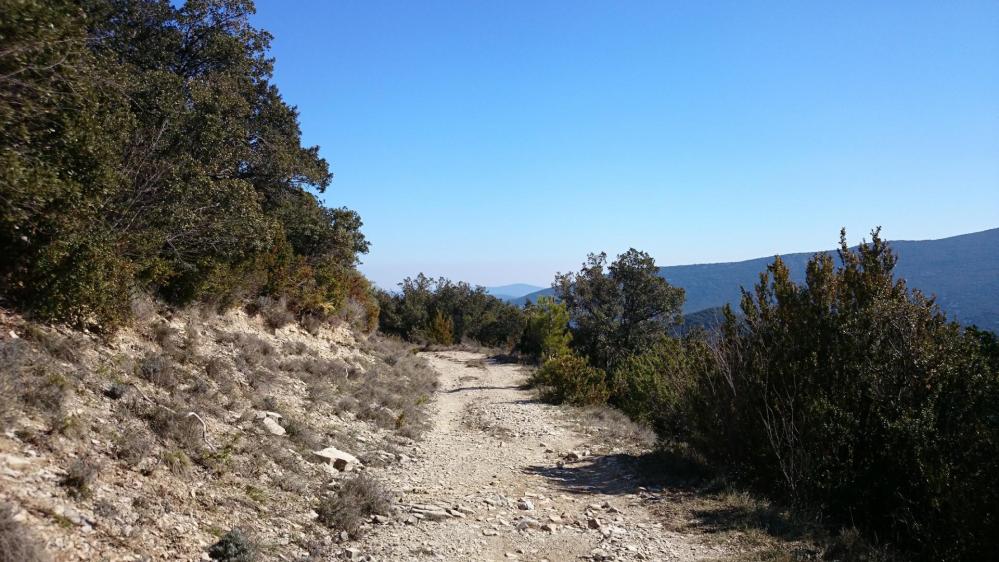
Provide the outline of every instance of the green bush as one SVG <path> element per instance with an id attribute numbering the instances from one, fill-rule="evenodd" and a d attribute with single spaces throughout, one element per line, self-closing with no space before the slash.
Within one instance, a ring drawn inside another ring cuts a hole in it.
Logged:
<path id="1" fill-rule="evenodd" d="M 401 291 L 395 294 L 379 291 L 372 309 L 379 314 L 379 328 L 385 333 L 398 336 L 409 341 L 439 343 L 447 330 L 444 324 L 450 320 L 451 337 L 443 339 L 459 343 L 469 339 L 486 346 L 512 348 L 521 335 L 524 325 L 523 313 L 520 308 L 506 303 L 486 293 L 485 288 L 472 286 L 463 282 L 456 283 L 444 278 L 435 280 L 420 274 L 413 278 L 407 278 L 400 285 Z"/>
<path id="2" fill-rule="evenodd" d="M 451 318 L 447 316 L 441 311 L 438 310 L 426 331 L 426 337 L 432 343 L 443 345 L 451 345 L 453 342 L 453 322 Z"/>
<path id="3" fill-rule="evenodd" d="M 805 285 L 795 284 L 778 258 L 753 291 L 742 298 L 743 323 L 730 313 L 719 344 L 718 368 L 702 379 L 692 404 L 693 442 L 700 452 L 763 489 L 819 507 L 834 521 L 857 526 L 869 536 L 900 547 L 924 560 L 966 560 L 991 558 L 999 547 L 999 487 L 994 484 L 999 469 L 999 375 L 981 353 L 985 343 L 979 335 L 948 322 L 935 304 L 893 277 L 896 257 L 875 230 L 872 241 L 850 251 L 843 234 L 839 268 L 830 256 L 818 255 L 809 262 Z"/>
<path id="4" fill-rule="evenodd" d="M 620 363 L 613 373 L 610 403 L 623 411 L 633 419 L 651 426 L 661 438 L 678 438 L 686 435 L 688 426 L 687 419 L 689 399 L 699 381 L 713 366 L 712 355 L 707 342 L 699 338 L 680 339 L 663 336 L 658 342 L 643 352 L 629 357 Z"/>
<path id="5" fill-rule="evenodd" d="M 534 374 L 531 380 L 532 385 L 538 387 L 543 399 L 555 403 L 567 403 L 579 405 L 605 404 L 610 394 L 610 390 L 605 372 L 589 365 L 586 359 L 574 354 L 568 353 L 549 358 Z"/>
<path id="6" fill-rule="evenodd" d="M 557 302 L 551 297 L 541 296 L 537 302 L 528 306 L 525 311 L 525 327 L 518 344 L 517 350 L 539 364 L 551 357 L 568 353 L 571 340 L 571 335 L 568 328 L 569 324 L 569 314 L 565 305 Z"/>
<path id="7" fill-rule="evenodd" d="M 249 538 L 245 532 L 237 528 L 234 528 L 221 537 L 219 541 L 214 544 L 209 548 L 208 553 L 210 559 L 222 562 L 254 562 L 259 559 L 258 548 L 254 541 Z"/>

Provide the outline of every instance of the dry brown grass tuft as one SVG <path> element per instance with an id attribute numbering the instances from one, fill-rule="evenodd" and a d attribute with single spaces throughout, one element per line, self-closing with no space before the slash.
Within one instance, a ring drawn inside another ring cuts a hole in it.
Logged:
<path id="1" fill-rule="evenodd" d="M 347 532 L 356 536 L 362 524 L 372 515 L 378 514 L 385 515 L 391 507 L 391 500 L 389 495 L 378 481 L 364 474 L 360 474 L 343 481 L 338 489 L 334 494 L 322 499 L 316 510 L 319 515 L 318 521 L 331 528 Z"/>
<path id="2" fill-rule="evenodd" d="M 150 452 L 154 445 L 154 441 L 145 428 L 133 426 L 125 429 L 123 433 L 115 440 L 115 457 L 128 466 L 134 466 L 140 463 Z"/>
<path id="3" fill-rule="evenodd" d="M 139 361 L 137 375 L 146 380 L 161 387 L 168 389 L 172 389 L 176 387 L 179 381 L 176 367 L 172 359 L 168 355 L 160 353 L 149 353 Z"/>
<path id="4" fill-rule="evenodd" d="M 92 493 L 91 487 L 96 478 L 100 468 L 99 464 L 91 459 L 85 458 L 75 460 L 67 470 L 67 473 L 62 480 L 61 483 L 72 497 L 79 499 L 87 499 Z"/>
<path id="5" fill-rule="evenodd" d="M 16 520 L 16 512 L 14 506 L 3 503 L 0 507 L 0 562 L 42 562 L 49 559 L 42 547 L 25 525 Z"/>
<path id="6" fill-rule="evenodd" d="M 73 383 L 68 376 L 68 368 L 54 364 L 47 352 L 39 349 L 37 345 L 22 339 L 0 340 L 0 426 L 6 428 L 15 418 L 19 412 L 25 409 L 32 410 L 54 419 L 62 417 L 62 410 Z"/>
<path id="7" fill-rule="evenodd" d="M 294 314 L 287 309 L 287 302 L 284 298 L 274 299 L 270 297 L 263 296 L 258 298 L 256 302 L 252 308 L 254 312 L 261 316 L 265 324 L 272 332 L 282 328 L 295 320 Z"/>

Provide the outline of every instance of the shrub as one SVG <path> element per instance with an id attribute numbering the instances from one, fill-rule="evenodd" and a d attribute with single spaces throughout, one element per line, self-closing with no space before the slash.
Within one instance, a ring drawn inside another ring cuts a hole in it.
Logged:
<path id="1" fill-rule="evenodd" d="M 295 316 L 287 307 L 287 301 L 283 298 L 275 299 L 270 297 L 262 296 L 257 299 L 255 307 L 256 312 L 262 317 L 266 326 L 273 331 L 282 328 L 295 320 Z"/>
<path id="2" fill-rule="evenodd" d="M 88 498 L 92 494 L 91 486 L 96 478 L 99 469 L 99 465 L 88 459 L 77 459 L 70 466 L 61 482 L 62 485 L 67 488 L 69 494 L 75 498 L 82 499 Z"/>
<path id="3" fill-rule="evenodd" d="M 199 448 L 202 441 L 203 428 L 194 417 L 170 411 L 165 408 L 153 406 L 148 409 L 145 415 L 148 424 L 151 430 L 162 438 L 170 440 L 183 447 Z"/>
<path id="4" fill-rule="evenodd" d="M 390 497 L 379 482 L 364 474 L 359 474 L 343 481 L 335 493 L 323 499 L 317 508 L 319 522 L 331 528 L 348 532 L 352 535 L 356 535 L 360 527 L 371 515 L 379 514 L 386 515 L 391 505 Z"/>
<path id="5" fill-rule="evenodd" d="M 190 473 L 192 466 L 192 462 L 189 457 L 184 451 L 177 449 L 173 449 L 162 452 L 161 459 L 171 473 L 180 476 L 184 476 Z"/>
<path id="6" fill-rule="evenodd" d="M 220 562 L 254 562 L 259 559 L 258 548 L 254 541 L 251 540 L 245 532 L 237 528 L 234 528 L 221 537 L 219 541 L 212 545 L 208 550 L 209 557 Z"/>
<path id="7" fill-rule="evenodd" d="M 565 305 L 557 302 L 551 297 L 541 296 L 536 303 L 527 307 L 525 313 L 525 327 L 517 347 L 518 351 L 528 356 L 536 363 L 540 363 L 551 357 L 567 353 L 571 339 L 569 331 L 569 313 Z"/>
<path id="8" fill-rule="evenodd" d="M 426 336 L 429 341 L 440 345 L 451 345 L 453 342 L 453 336 L 454 326 L 452 318 L 444 314 L 443 311 L 437 311 L 430 325 L 426 331 Z"/>
<path id="9" fill-rule="evenodd" d="M 730 311 L 720 342 L 718 368 L 700 381 L 697 401 L 691 409 L 695 426 L 693 444 L 711 460 L 726 464 L 748 481 L 786 497 L 823 506 L 832 520 L 859 527 L 866 534 L 905 548 L 916 558 L 938 560 L 984 559 L 993 556 L 999 546 L 999 490 L 993 478 L 999 471 L 999 375 L 982 355 L 982 340 L 976 333 L 947 322 L 936 305 L 892 276 L 897 258 L 875 230 L 871 241 L 851 251 L 842 235 L 838 268 L 829 255 L 816 255 L 809 263 L 804 286 L 791 282 L 788 270 L 778 258 L 751 293 L 745 292 L 742 301 L 745 322 L 737 322 Z"/>
<path id="10" fill-rule="evenodd" d="M 663 336 L 658 342 L 640 354 L 633 355 L 621 362 L 613 373 L 612 378 L 610 402 L 634 419 L 652 426 L 662 438 L 682 437 L 686 435 L 688 405 L 690 396 L 698 381 L 713 365 L 712 354 L 706 341 L 695 338 L 679 339 Z"/>
<path id="11" fill-rule="evenodd" d="M 589 365 L 586 359 L 572 353 L 560 355 L 549 359 L 532 376 L 531 383 L 539 388 L 543 399 L 556 403 L 566 403 L 582 405 L 604 404 L 611 395 L 605 372 Z"/>
<path id="12" fill-rule="evenodd" d="M 24 525 L 15 519 L 16 514 L 14 506 L 3 503 L 0 507 L 0 562 L 42 562 L 49 559 L 40 544 Z"/>
<path id="13" fill-rule="evenodd" d="M 171 358 L 163 354 L 149 353 L 140 361 L 138 368 L 140 376 L 150 382 L 159 386 L 169 389 L 175 388 L 178 382 L 175 372 L 175 366 Z"/>
<path id="14" fill-rule="evenodd" d="M 139 427 L 132 427 L 125 430 L 115 441 L 115 456 L 129 466 L 136 466 L 151 450 L 154 443 L 146 431 Z"/>

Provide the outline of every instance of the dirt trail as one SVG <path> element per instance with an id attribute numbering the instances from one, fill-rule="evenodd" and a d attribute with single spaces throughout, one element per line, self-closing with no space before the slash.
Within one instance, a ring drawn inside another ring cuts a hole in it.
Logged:
<path id="1" fill-rule="evenodd" d="M 535 401 L 532 392 L 521 388 L 525 375 L 518 366 L 487 361 L 480 355 L 461 351 L 424 354 L 441 375 L 441 387 L 436 397 L 434 427 L 404 464 L 370 471 L 390 486 L 401 498 L 401 523 L 377 525 L 354 546 L 356 557 L 369 556 L 377 560 L 575 560 L 579 559 L 648 560 L 691 560 L 719 558 L 724 553 L 691 537 L 664 530 L 645 506 L 654 494 L 638 486 L 614 455 L 586 456 L 584 439 L 559 408 Z M 578 461 L 567 455 L 574 451 L 581 453 Z"/>

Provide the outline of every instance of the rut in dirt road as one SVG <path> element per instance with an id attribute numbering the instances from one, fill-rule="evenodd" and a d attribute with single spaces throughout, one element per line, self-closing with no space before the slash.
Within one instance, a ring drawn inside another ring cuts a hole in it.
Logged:
<path id="1" fill-rule="evenodd" d="M 467 351 L 423 354 L 441 375 L 441 386 L 435 398 L 434 427 L 415 448 L 410 462 L 369 471 L 397 493 L 402 511 L 400 517 L 367 533 L 350 551 L 351 556 L 366 556 L 376 560 L 640 560 L 680 560 L 717 559 L 724 554 L 717 548 L 664 529 L 643 505 L 654 494 L 639 486 L 620 458 L 627 455 L 626 445 L 608 455 L 589 455 L 584 435 L 576 431 L 562 408 L 537 402 L 531 391 L 522 388 L 525 375 L 519 366 L 494 362 Z"/>

